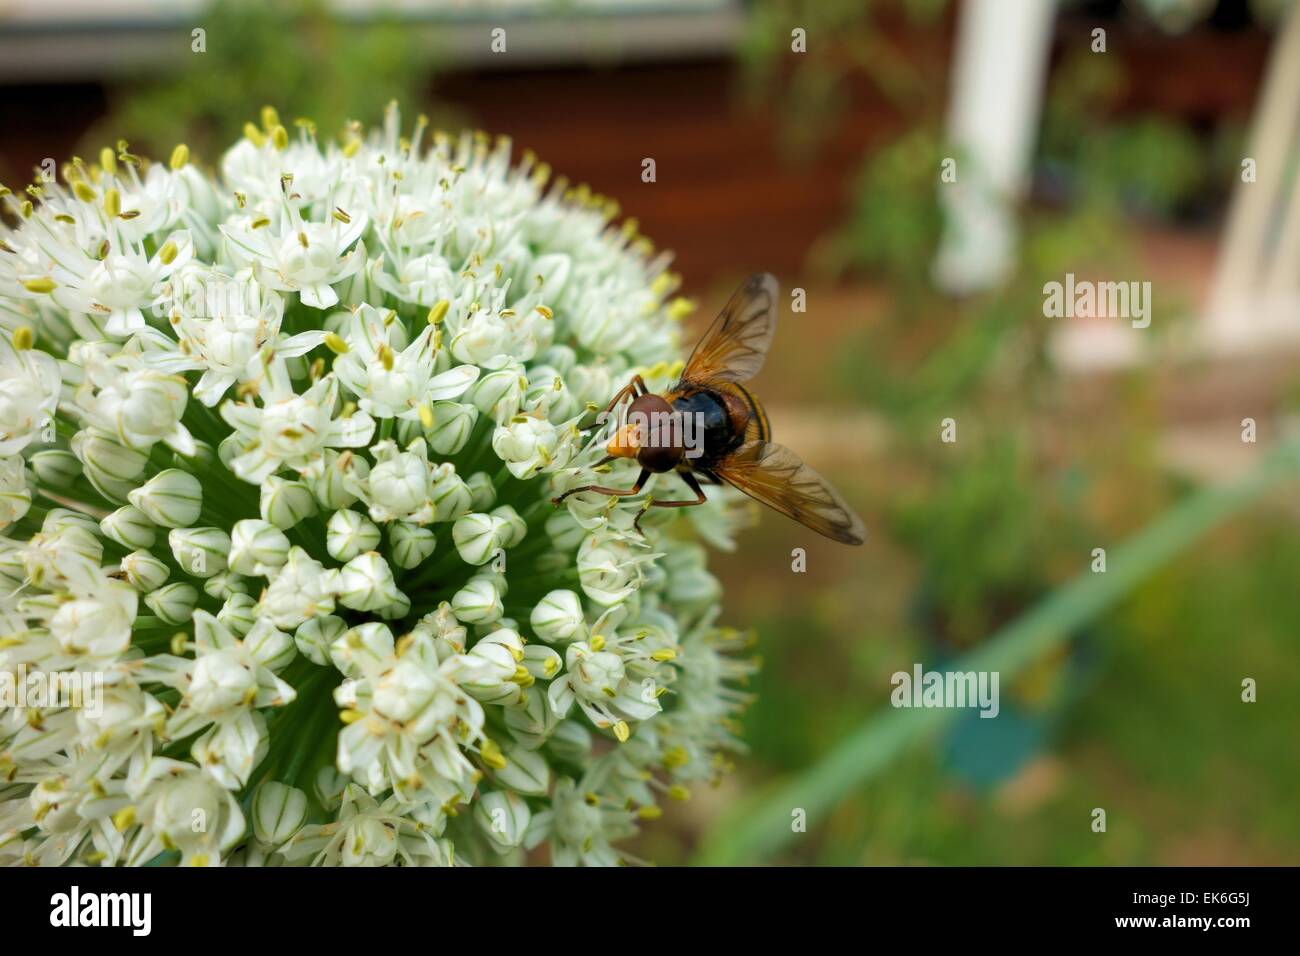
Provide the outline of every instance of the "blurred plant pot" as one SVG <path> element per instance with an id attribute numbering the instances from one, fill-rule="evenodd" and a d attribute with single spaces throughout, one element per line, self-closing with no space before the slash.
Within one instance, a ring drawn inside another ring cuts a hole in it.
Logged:
<path id="1" fill-rule="evenodd" d="M 1077 633 L 1072 640 L 1009 680 L 999 674 L 996 717 L 982 717 L 979 705 L 962 708 L 937 741 L 943 769 L 964 784 L 979 790 L 993 789 L 1015 776 L 1027 763 L 1053 746 L 1072 702 L 1082 695 L 1095 667 L 1095 633 L 1091 628 Z M 1022 616 L 1049 592 L 1037 586 L 1014 593 L 1006 589 L 990 592 L 984 603 L 989 610 L 987 631 L 978 640 L 963 640 L 954 632 L 950 616 L 938 596 L 934 575 L 926 573 L 914 593 L 909 616 L 923 643 L 923 670 L 942 673 L 960 668 L 962 656 L 1002 627 Z"/>

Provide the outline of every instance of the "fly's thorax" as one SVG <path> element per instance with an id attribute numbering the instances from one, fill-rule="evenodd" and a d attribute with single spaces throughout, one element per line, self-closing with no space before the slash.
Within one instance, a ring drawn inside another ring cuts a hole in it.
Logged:
<path id="1" fill-rule="evenodd" d="M 742 443 L 748 418 L 748 410 L 742 402 L 733 401 L 731 396 L 709 389 L 695 389 L 676 398 L 670 403 L 680 419 L 685 459 L 693 468 L 706 468 L 718 462 Z"/>

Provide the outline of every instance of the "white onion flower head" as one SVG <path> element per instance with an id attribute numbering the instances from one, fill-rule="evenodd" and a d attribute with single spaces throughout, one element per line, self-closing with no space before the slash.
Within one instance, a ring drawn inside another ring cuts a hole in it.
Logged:
<path id="1" fill-rule="evenodd" d="M 605 438 L 584 425 L 634 373 L 658 385 L 680 357 L 678 281 L 607 200 L 559 183 L 530 153 L 513 160 L 508 140 L 402 128 L 396 109 L 372 132 L 350 125 L 338 143 L 319 143 L 309 122 L 288 129 L 269 107 L 225 155 L 198 162 L 179 146 L 166 163 L 139 159 L 122 144 L 40 186 L 38 203 L 0 189 L 0 671 L 40 669 L 100 682 L 94 708 L 81 703 L 0 714 L 0 861 L 61 865 L 473 865 L 526 863 L 539 846 L 554 864 L 611 865 L 628 859 L 619 846 L 658 814 L 658 801 L 723 772 L 750 671 L 745 641 L 715 624 L 720 593 L 694 532 L 729 545 L 739 522 L 721 503 L 657 516 L 632 529 L 644 499 L 582 493 L 555 508 L 552 498 L 587 484 L 630 485 L 635 463 L 601 464 Z"/>

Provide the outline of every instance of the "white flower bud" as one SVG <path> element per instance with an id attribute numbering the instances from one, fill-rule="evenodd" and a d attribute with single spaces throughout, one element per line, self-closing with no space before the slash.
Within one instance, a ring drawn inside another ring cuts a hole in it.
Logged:
<path id="1" fill-rule="evenodd" d="M 451 341 L 451 353 L 458 361 L 478 365 L 509 351 L 511 332 L 508 323 L 497 313 L 482 309 L 470 315 L 460 331 Z"/>
<path id="2" fill-rule="evenodd" d="M 340 773 L 331 761 L 321 767 L 316 773 L 313 779 L 313 791 L 319 803 L 325 810 L 332 812 L 339 807 L 343 793 L 348 784 L 348 777 Z"/>
<path id="3" fill-rule="evenodd" d="M 495 487 L 492 477 L 485 472 L 480 471 L 473 474 L 465 481 L 470 493 L 470 510 L 477 512 L 489 512 L 495 504 L 497 496 Z"/>
<path id="4" fill-rule="evenodd" d="M 587 727 L 575 720 L 567 720 L 559 723 L 554 732 L 547 742 L 548 748 L 554 752 L 559 759 L 581 765 L 590 759 L 593 743 L 592 733 Z"/>
<path id="5" fill-rule="evenodd" d="M 334 512 L 327 523 L 326 548 L 329 554 L 337 560 L 345 562 L 365 552 L 374 550 L 381 542 L 381 534 L 377 526 L 358 512 L 345 509 Z"/>
<path id="6" fill-rule="evenodd" d="M 19 456 L 0 458 L 0 531 L 18 521 L 27 514 L 31 503 L 31 492 L 26 486 L 26 476 L 23 459 Z"/>
<path id="7" fill-rule="evenodd" d="M 191 526 L 198 518 L 201 510 L 202 494 L 201 484 L 195 476 L 177 469 L 168 469 L 155 476 L 145 484 L 128 495 L 130 502 L 156 524 L 169 528 L 185 528 Z"/>
<path id="8" fill-rule="evenodd" d="M 329 663 L 330 648 L 348 628 L 347 624 L 340 618 L 333 615 L 325 614 L 310 619 L 297 628 L 294 634 L 294 642 L 300 652 L 315 664 L 323 666 Z"/>
<path id="9" fill-rule="evenodd" d="M 593 651 L 589 642 L 581 641 L 570 644 L 566 651 L 566 675 L 574 692 L 581 698 L 595 702 L 601 702 L 615 696 L 619 686 L 626 676 L 623 662 L 620 656 L 610 651 Z"/>
<path id="10" fill-rule="evenodd" d="M 145 596 L 145 602 L 155 615 L 165 623 L 171 625 L 183 624 L 191 618 L 198 599 L 198 590 L 182 581 L 158 588 Z"/>
<path id="11" fill-rule="evenodd" d="M 210 596 L 223 601 L 235 594 L 247 595 L 249 591 L 246 578 L 232 572 L 228 568 L 205 579 L 202 584 L 203 591 Z"/>
<path id="12" fill-rule="evenodd" d="M 434 470 L 431 497 L 435 504 L 435 520 L 440 522 L 453 521 L 468 513 L 472 502 L 472 496 L 468 487 L 458 475 L 451 463 L 444 463 Z"/>
<path id="13" fill-rule="evenodd" d="M 260 512 L 262 519 L 283 530 L 288 530 L 317 512 L 316 502 L 306 484 L 301 481 L 283 479 L 272 475 L 262 485 L 260 500 Z"/>
<path id="14" fill-rule="evenodd" d="M 263 843 L 277 847 L 288 841 L 304 824 L 307 818 L 307 796 L 302 790 L 274 781 L 268 781 L 259 785 L 254 795 L 252 806 L 252 817 L 255 837 Z"/>
<path id="15" fill-rule="evenodd" d="M 496 429 L 492 439 L 493 450 L 502 459 L 513 476 L 520 479 L 531 478 L 552 462 L 558 441 L 558 431 L 548 420 L 518 414 L 509 423 Z"/>
<path id="16" fill-rule="evenodd" d="M 155 834 L 166 839 L 171 845 L 183 848 L 206 844 L 209 828 L 215 832 L 221 816 L 223 792 L 214 779 L 195 771 L 158 783 L 151 817 L 145 822 Z M 195 820 L 205 821 L 205 827 L 196 831 Z M 244 827 L 241 819 L 239 826 Z"/>
<path id="17" fill-rule="evenodd" d="M 503 529 L 501 533 L 502 546 L 506 548 L 512 548 L 523 540 L 527 532 L 527 524 L 518 513 L 515 508 L 509 505 L 504 505 L 492 510 L 491 515 L 501 521 Z"/>
<path id="18" fill-rule="evenodd" d="M 234 649 L 210 651 L 199 655 L 195 663 L 187 694 L 187 701 L 198 713 L 211 717 L 217 717 L 243 707 L 255 695 L 257 688 L 257 676 Z"/>
<path id="19" fill-rule="evenodd" d="M 322 473 L 309 481 L 309 486 L 321 506 L 329 510 L 335 510 L 351 506 L 358 498 L 358 490 L 364 486 L 370 470 L 369 462 L 364 458 L 349 452 L 340 453 L 329 448 L 324 454 Z"/>
<path id="20" fill-rule="evenodd" d="M 137 590 L 146 593 L 156 590 L 165 583 L 169 575 L 169 568 L 165 563 L 147 551 L 140 550 L 130 553 L 123 558 L 120 565 L 128 580 Z"/>
<path id="21" fill-rule="evenodd" d="M 223 530 L 213 527 L 173 529 L 168 536 L 168 542 L 176 562 L 186 573 L 198 578 L 208 578 L 226 569 L 227 556 L 231 548 L 231 539 Z"/>
<path id="22" fill-rule="evenodd" d="M 510 791 L 494 791 L 483 794 L 475 804 L 474 817 L 482 830 L 499 850 L 506 850 L 520 845 L 531 820 L 531 812 L 525 800 L 517 794 Z"/>
<path id="23" fill-rule="evenodd" d="M 394 640 L 390 628 L 385 624 L 378 622 L 368 622 L 347 630 L 333 641 L 329 650 L 330 658 L 335 667 L 346 676 L 355 678 L 360 676 L 368 670 L 378 670 L 394 653 Z"/>
<path id="24" fill-rule="evenodd" d="M 109 437 L 84 428 L 72 437 L 70 444 L 73 453 L 88 468 L 93 468 L 103 475 L 121 481 L 130 481 L 139 477 L 145 469 L 148 459 L 146 452 L 126 447 Z"/>
<path id="25" fill-rule="evenodd" d="M 474 577 L 453 596 L 451 604 L 458 619 L 466 623 L 489 623 L 497 620 L 504 614 L 501 596 L 495 583 L 490 577 Z"/>
<path id="26" fill-rule="evenodd" d="M 370 552 L 358 556 L 347 562 L 339 572 L 338 599 L 344 606 L 361 611 L 378 610 L 398 601 L 403 597 L 397 588 L 390 567 L 382 556 L 375 552 Z"/>
<path id="27" fill-rule="evenodd" d="M 132 626 L 137 615 L 138 593 L 124 582 L 100 577 L 89 590 L 80 592 L 70 600 L 62 602 L 49 622 L 49 632 L 66 652 L 94 657 L 115 656 L 124 652 L 130 643 Z"/>
<path id="28" fill-rule="evenodd" d="M 281 530 L 269 521 L 258 519 L 242 519 L 234 524 L 231 531 L 231 545 L 229 560 L 230 568 L 240 574 L 249 576 L 264 575 L 282 566 L 287 560 L 291 543 Z"/>
<path id="29" fill-rule="evenodd" d="M 485 367 L 485 373 L 469 391 L 466 396 L 478 410 L 499 423 L 506 421 L 518 413 L 527 384 L 523 366 L 511 360 L 498 369 L 488 371 Z"/>
<path id="30" fill-rule="evenodd" d="M 233 461 L 244 453 L 243 440 L 238 432 L 233 432 L 221 441 L 217 448 L 217 456 L 222 465 L 228 470 L 233 471 Z"/>
<path id="31" fill-rule="evenodd" d="M 257 619 L 255 610 L 256 602 L 252 596 L 240 593 L 235 593 L 227 597 L 216 616 L 219 621 L 235 634 L 241 637 L 247 634 L 253 626 Z"/>
<path id="32" fill-rule="evenodd" d="M 504 748 L 506 766 L 493 772 L 494 779 L 514 792 L 525 795 L 544 796 L 548 794 L 551 778 L 551 770 L 546 758 L 542 753 L 516 744 Z"/>
<path id="33" fill-rule="evenodd" d="M 562 659 L 554 649 L 541 645 L 529 645 L 524 648 L 524 653 L 521 665 L 533 677 L 538 680 L 550 680 L 555 677 L 561 672 L 563 665 Z"/>
<path id="34" fill-rule="evenodd" d="M 280 671 L 296 657 L 295 644 L 291 636 L 274 627 L 268 620 L 259 618 L 244 638 L 243 646 L 256 662 L 274 672 Z"/>
<path id="35" fill-rule="evenodd" d="M 608 606 L 624 600 L 641 586 L 642 580 L 641 566 L 646 557 L 634 551 L 630 543 L 612 535 L 592 534 L 584 540 L 577 554 L 579 577 L 584 593 L 596 603 Z"/>
<path id="36" fill-rule="evenodd" d="M 292 630 L 316 615 L 331 613 L 334 609 L 334 598 L 338 585 L 338 572 L 328 571 L 301 548 L 295 546 L 290 548 L 288 559 L 284 565 L 273 573 L 258 605 L 258 613 L 266 615 L 279 628 Z"/>
<path id="37" fill-rule="evenodd" d="M 436 546 L 436 538 L 433 531 L 428 528 L 401 521 L 389 524 L 389 538 L 393 563 L 399 568 L 408 569 L 415 568 L 432 555 Z"/>
<path id="38" fill-rule="evenodd" d="M 530 624 L 540 640 L 553 643 L 585 638 L 586 628 L 582 605 L 579 596 L 571 590 L 559 589 L 550 592 L 535 606 L 530 616 Z"/>
<path id="39" fill-rule="evenodd" d="M 82 472 L 82 465 L 72 452 L 59 449 L 45 449 L 32 455 L 29 462 L 41 485 L 59 488 L 65 488 L 73 484 Z"/>
<path id="40" fill-rule="evenodd" d="M 567 509 L 556 509 L 546 518 L 544 526 L 546 533 L 555 549 L 566 554 L 576 551 L 586 537 L 587 531 Z"/>
<path id="41" fill-rule="evenodd" d="M 393 441 L 380 442 L 371 450 L 377 460 L 369 475 L 367 482 L 370 515 L 376 521 L 407 520 L 422 524 L 432 521 L 435 515 L 435 506 L 431 494 L 431 468 L 426 456 L 423 439 L 417 439 L 409 451 L 399 451 Z"/>
<path id="42" fill-rule="evenodd" d="M 80 535 L 88 535 L 92 541 L 100 530 L 96 521 L 90 516 L 64 508 L 53 508 L 47 514 L 42 523 L 42 535 L 55 535 L 62 531 L 72 528 L 78 529 Z"/>
<path id="43" fill-rule="evenodd" d="M 446 401 L 432 404 L 433 427 L 426 432 L 431 447 L 440 454 L 445 455 L 457 454 L 465 446 L 472 434 L 479 412 L 475 405 Z"/>
<path id="44" fill-rule="evenodd" d="M 501 535 L 505 533 L 504 522 L 488 514 L 470 513 L 456 520 L 453 529 L 453 541 L 461 557 L 466 563 L 477 566 L 485 564 L 502 545 Z"/>
<path id="45" fill-rule="evenodd" d="M 156 541 L 156 528 L 140 510 L 129 504 L 118 509 L 101 520 L 100 527 L 105 535 L 111 540 L 127 548 L 136 549 L 149 549 Z"/>

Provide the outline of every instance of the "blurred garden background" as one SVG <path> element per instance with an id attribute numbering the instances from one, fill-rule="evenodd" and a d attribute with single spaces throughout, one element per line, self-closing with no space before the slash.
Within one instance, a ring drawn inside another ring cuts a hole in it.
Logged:
<path id="1" fill-rule="evenodd" d="M 830 478 L 863 515 L 872 535 L 860 550 L 834 545 L 771 513 L 710 565 L 724 583 L 727 622 L 754 631 L 763 666 L 742 731 L 749 748 L 717 788 L 695 793 L 642 835 L 636 854 L 658 861 L 824 864 L 1300 864 L 1300 653 L 1300 466 L 1291 454 L 1300 392 L 1300 15 L 1286 0 L 959 0 L 390 2 L 303 0 L 0 0 L 0 182 L 25 184 L 45 159 L 92 154 L 124 137 L 134 152 L 163 157 L 180 141 L 208 165 L 267 102 L 330 133 L 348 120 L 375 121 L 390 98 L 439 125 L 504 133 L 572 180 L 613 198 L 674 261 L 702 328 L 740 278 L 764 269 L 806 293 L 806 312 L 783 311 L 773 355 L 755 383 L 779 438 Z M 1000 717 L 896 711 L 888 704 L 894 671 L 947 667 L 982 652 L 1003 663 Z M 1044 285 L 1067 277 L 1151 282 L 1151 324 L 1044 316 Z M 992 224 L 957 233 L 941 170 L 951 158 L 960 184 L 1007 166 Z M 1020 155 L 988 155 L 988 129 L 1022 131 Z M 982 81 L 991 60 L 1023 70 Z M 1106 809 L 1107 832 L 1093 832 L 1093 808 Z M 794 548 L 806 549 L 807 571 L 792 571 Z M 1257 682 L 1257 701 L 1243 703 L 1243 679 Z M 506 52 L 492 52 L 494 28 L 505 28 Z M 655 182 L 642 182 L 643 158 L 656 160 Z M 957 441 L 940 441 L 945 418 L 955 421 Z"/>

